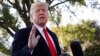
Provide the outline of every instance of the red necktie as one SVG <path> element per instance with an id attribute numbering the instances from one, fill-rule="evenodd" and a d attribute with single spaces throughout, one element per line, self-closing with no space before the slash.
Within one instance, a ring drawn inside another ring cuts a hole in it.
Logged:
<path id="1" fill-rule="evenodd" d="M 46 29 L 43 29 L 43 32 L 46 38 L 48 45 L 51 55 L 52 56 L 57 56 L 57 54 L 52 42 L 53 41 L 51 41 Z"/>

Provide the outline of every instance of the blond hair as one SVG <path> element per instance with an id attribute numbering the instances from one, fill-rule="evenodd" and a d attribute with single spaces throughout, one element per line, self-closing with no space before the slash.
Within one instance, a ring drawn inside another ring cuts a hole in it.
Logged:
<path id="1" fill-rule="evenodd" d="M 39 5 L 46 7 L 47 11 L 48 9 L 48 3 L 44 2 L 35 2 L 37 3 L 33 3 L 30 8 L 30 18 L 32 18 L 32 15 L 35 8 Z M 30 19 L 30 21 L 31 21 L 31 20 Z"/>

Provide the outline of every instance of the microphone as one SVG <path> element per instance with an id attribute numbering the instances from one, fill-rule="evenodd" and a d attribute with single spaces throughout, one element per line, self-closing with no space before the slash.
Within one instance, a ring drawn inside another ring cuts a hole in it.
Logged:
<path id="1" fill-rule="evenodd" d="M 83 53 L 80 43 L 77 41 L 71 41 L 70 45 L 73 55 L 74 56 L 84 56 Z"/>

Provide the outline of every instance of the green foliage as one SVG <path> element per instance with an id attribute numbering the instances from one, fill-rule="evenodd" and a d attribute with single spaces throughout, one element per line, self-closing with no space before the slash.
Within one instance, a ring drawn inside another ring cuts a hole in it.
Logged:
<path id="1" fill-rule="evenodd" d="M 4 53 L 4 54 L 11 55 L 11 50 L 9 48 L 5 47 L 8 46 L 8 43 L 7 42 L 8 42 L 8 39 L 10 39 L 7 37 L 8 36 L 8 33 L 6 32 L 7 31 L 1 28 L 0 28 L 0 52 Z M 7 45 L 5 46 L 5 45 Z"/>
<path id="2" fill-rule="evenodd" d="M 97 26 L 96 29 L 95 35 L 95 39 L 98 41 L 100 41 L 100 26 Z"/>
<path id="3" fill-rule="evenodd" d="M 89 46 L 85 51 L 85 56 L 100 56 L 100 44 L 95 43 L 92 44 L 94 45 Z M 100 43 L 100 41 L 98 42 L 99 43 Z"/>
<path id="4" fill-rule="evenodd" d="M 8 7 L 5 5 L 3 5 L 3 11 L 2 9 L 3 14 L 2 18 L 3 22 L 3 27 L 6 27 L 4 28 L 12 26 L 13 28 L 15 25 L 16 21 L 13 16 L 9 13 L 9 7 Z"/>
<path id="5" fill-rule="evenodd" d="M 0 0 L 0 5 L 3 1 L 4 0 Z"/>
<path id="6" fill-rule="evenodd" d="M 1 42 L 0 44 L 0 52 L 2 52 L 8 55 L 11 55 L 11 51 L 6 48 Z"/>
<path id="7" fill-rule="evenodd" d="M 81 5 L 86 5 L 85 0 L 69 0 L 70 3 L 74 5 L 75 3 L 76 2 L 77 2 Z"/>
<path id="8" fill-rule="evenodd" d="M 56 28 L 56 27 L 52 29 L 57 35 L 59 39 L 59 41 L 62 47 L 62 49 L 66 47 L 66 43 L 67 45 L 68 46 L 69 46 L 69 42 L 73 40 L 77 40 L 81 42 L 90 41 L 92 41 L 94 38 L 95 33 L 94 35 L 95 31 L 95 28 L 89 26 L 91 25 L 87 22 L 83 22 L 80 24 L 74 25 L 70 24 L 66 26 L 61 26 L 58 28 Z"/>
<path id="9" fill-rule="evenodd" d="M 10 14 L 9 9 L 11 8 L 7 6 L 6 4 L 2 4 L 3 7 L 2 7 L 2 12 L 1 12 L 2 14 L 1 14 L 2 16 L 0 16 L 0 27 L 1 27 L 4 29 L 12 36 L 14 35 L 13 32 L 10 29 L 12 29 L 13 31 L 16 31 L 18 28 L 16 26 L 17 19 L 14 18 L 13 15 Z M 9 29 L 9 28 L 11 28 Z"/>

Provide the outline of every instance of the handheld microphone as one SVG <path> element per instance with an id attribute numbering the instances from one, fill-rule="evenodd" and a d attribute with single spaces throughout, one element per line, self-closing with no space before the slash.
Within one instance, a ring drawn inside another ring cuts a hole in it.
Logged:
<path id="1" fill-rule="evenodd" d="M 80 43 L 77 41 L 72 41 L 70 44 L 71 49 L 73 54 L 73 56 L 84 56 L 83 53 Z"/>

